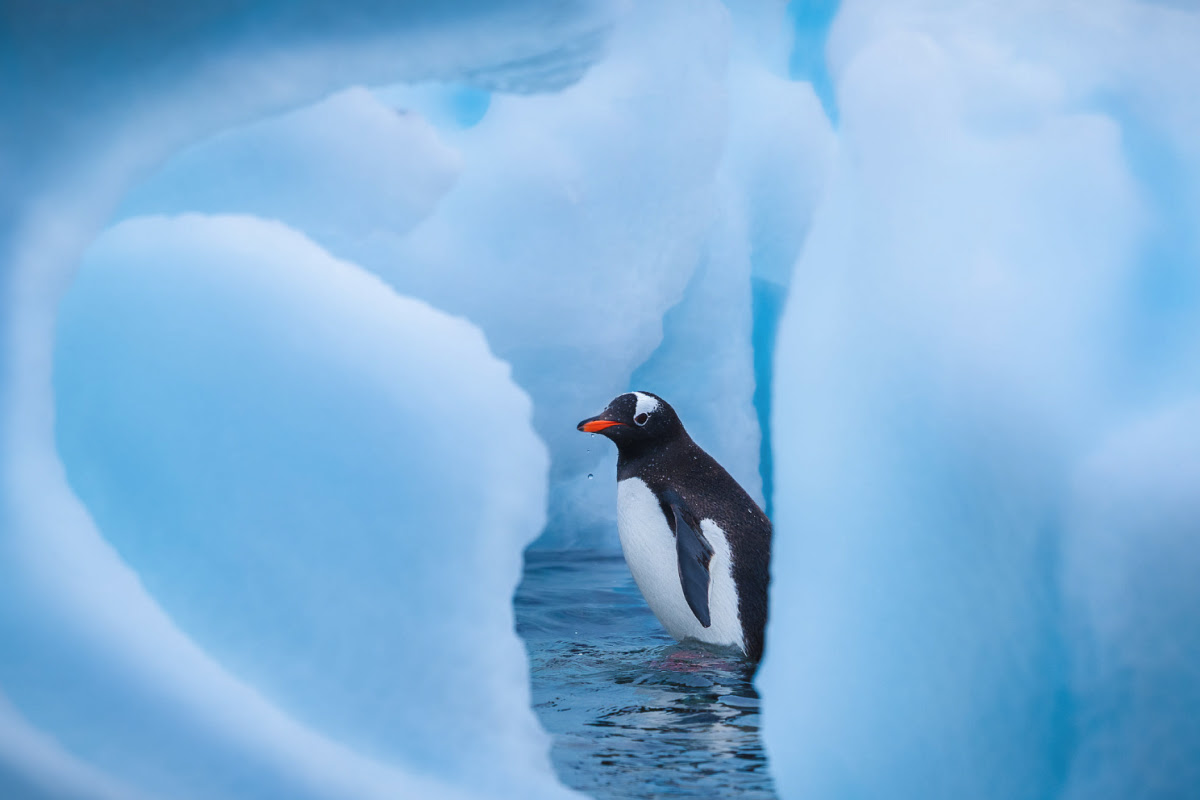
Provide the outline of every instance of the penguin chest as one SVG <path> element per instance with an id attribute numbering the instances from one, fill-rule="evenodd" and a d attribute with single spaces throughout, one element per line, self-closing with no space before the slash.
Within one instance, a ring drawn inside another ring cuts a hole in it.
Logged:
<path id="1" fill-rule="evenodd" d="M 709 599 L 710 627 L 703 627 L 687 603 L 680 578 L 675 536 L 668 523 L 657 498 L 641 478 L 628 478 L 618 482 L 618 531 L 624 555 L 634 579 L 650 608 L 670 635 L 678 640 L 691 639 L 716 645 L 733 646 L 745 649 L 743 631 L 738 612 L 738 596 L 732 576 L 732 554 L 725 533 L 710 519 L 701 520 L 700 531 L 714 550 L 709 566 Z"/>

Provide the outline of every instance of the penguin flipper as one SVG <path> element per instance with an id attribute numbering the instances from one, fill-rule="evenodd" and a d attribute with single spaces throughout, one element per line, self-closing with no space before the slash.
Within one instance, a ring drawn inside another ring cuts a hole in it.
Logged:
<path id="1" fill-rule="evenodd" d="M 709 605 L 710 574 L 709 567 L 714 551 L 711 545 L 699 530 L 699 523 L 694 528 L 685 517 L 695 517 L 689 511 L 685 514 L 686 507 L 677 493 L 670 491 L 666 499 L 674 517 L 678 566 L 678 570 L 684 596 L 690 608 L 703 627 L 708 628 L 711 624 Z"/>

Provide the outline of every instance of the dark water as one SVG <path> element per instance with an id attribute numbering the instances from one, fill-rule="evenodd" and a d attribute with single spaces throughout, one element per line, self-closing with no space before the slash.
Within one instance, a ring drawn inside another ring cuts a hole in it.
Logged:
<path id="1" fill-rule="evenodd" d="M 738 798 L 766 800 L 775 798 L 759 733 L 759 703 L 746 666 L 736 657 L 676 643 L 663 630 L 645 604 L 620 555 L 582 551 L 532 551 L 527 553 L 524 579 L 515 597 L 516 623 L 530 653 L 534 707 L 544 727 L 554 736 L 553 761 L 563 783 L 596 798 Z"/>

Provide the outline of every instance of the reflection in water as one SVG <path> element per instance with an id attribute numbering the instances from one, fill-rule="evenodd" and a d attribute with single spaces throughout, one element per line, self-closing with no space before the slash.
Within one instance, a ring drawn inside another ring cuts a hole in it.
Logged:
<path id="1" fill-rule="evenodd" d="M 746 665 L 736 657 L 675 643 L 661 628 L 642 599 L 620 555 L 573 551 L 532 551 L 527 553 L 525 576 L 514 600 L 519 630 L 530 653 L 534 707 L 544 727 L 554 736 L 554 763 L 563 783 L 598 798 L 636 798 L 668 796 L 682 798 L 732 797 L 765 800 L 775 797 L 759 733 L 759 704 Z"/>

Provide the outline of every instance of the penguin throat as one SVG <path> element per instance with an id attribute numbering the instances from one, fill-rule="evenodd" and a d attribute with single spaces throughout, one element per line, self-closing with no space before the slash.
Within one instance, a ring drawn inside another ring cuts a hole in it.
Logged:
<path id="1" fill-rule="evenodd" d="M 691 441 L 686 431 L 682 430 L 677 434 L 666 439 L 658 438 L 652 440 L 627 442 L 618 445 L 618 481 L 637 474 L 642 466 L 655 457 L 661 457 L 673 450 L 687 446 Z"/>

